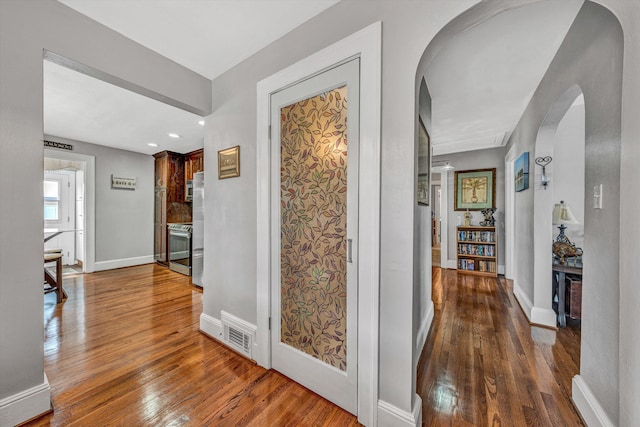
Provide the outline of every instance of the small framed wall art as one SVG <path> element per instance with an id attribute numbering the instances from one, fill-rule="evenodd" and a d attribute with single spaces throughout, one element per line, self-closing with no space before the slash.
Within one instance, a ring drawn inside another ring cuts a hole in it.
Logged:
<path id="1" fill-rule="evenodd" d="M 515 192 L 519 192 L 525 190 L 529 188 L 529 152 L 525 152 L 516 160 L 514 168 L 515 178 Z"/>
<path id="2" fill-rule="evenodd" d="M 218 151 L 218 179 L 225 179 L 240 176 L 240 146 L 233 147 Z"/>
<path id="3" fill-rule="evenodd" d="M 122 177 L 111 174 L 111 189 L 117 189 L 136 190 L 136 177 Z"/>
<path id="4" fill-rule="evenodd" d="M 482 169 L 462 171 L 455 172 L 454 183 L 454 192 L 455 196 L 454 205 L 454 210 L 478 210 L 490 208 L 495 208 L 496 176 L 496 168 L 490 169 Z"/>

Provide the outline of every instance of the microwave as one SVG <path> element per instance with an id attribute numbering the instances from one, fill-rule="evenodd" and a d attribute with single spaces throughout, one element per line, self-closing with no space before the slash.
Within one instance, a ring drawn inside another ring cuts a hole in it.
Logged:
<path id="1" fill-rule="evenodd" d="M 192 202 L 193 200 L 193 180 L 187 180 L 185 186 L 185 201 L 188 202 Z"/>

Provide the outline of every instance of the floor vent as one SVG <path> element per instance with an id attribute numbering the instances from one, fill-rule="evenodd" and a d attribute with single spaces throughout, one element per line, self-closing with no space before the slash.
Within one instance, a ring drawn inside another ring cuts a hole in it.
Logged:
<path id="1" fill-rule="evenodd" d="M 245 327 L 244 322 L 227 313 L 223 313 L 222 317 L 223 331 L 223 339 L 225 343 L 238 351 L 242 354 L 253 360 L 252 351 L 255 332 L 254 328 Z"/>

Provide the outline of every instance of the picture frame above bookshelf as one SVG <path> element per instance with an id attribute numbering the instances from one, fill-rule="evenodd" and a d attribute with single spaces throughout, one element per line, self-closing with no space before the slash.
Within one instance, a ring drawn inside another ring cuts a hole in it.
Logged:
<path id="1" fill-rule="evenodd" d="M 470 226 L 457 226 L 457 268 L 460 273 L 471 274 L 493 277 L 497 277 L 498 261 L 498 247 L 496 231 L 496 227 Z"/>

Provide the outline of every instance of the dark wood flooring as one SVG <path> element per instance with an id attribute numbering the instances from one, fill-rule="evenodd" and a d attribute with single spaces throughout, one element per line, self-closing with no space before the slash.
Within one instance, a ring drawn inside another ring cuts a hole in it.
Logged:
<path id="1" fill-rule="evenodd" d="M 572 377 L 579 372 L 580 330 L 576 327 L 554 330 L 530 326 L 513 295 L 511 282 L 506 280 L 457 274 L 455 270 L 434 269 L 433 279 L 434 321 L 418 367 L 418 393 L 423 401 L 423 426 L 579 426 L 583 424 L 570 399 Z"/>
<path id="2" fill-rule="evenodd" d="M 33 426 L 344 426 L 358 425 L 355 417 L 276 372 L 264 370 L 198 331 L 203 294 L 190 285 L 188 278 L 154 264 L 84 275 L 76 274 L 65 275 L 64 284 L 70 298 L 57 306 L 54 294 L 45 295 L 45 367 L 52 389 L 54 412 L 27 424 Z M 513 297 L 510 282 L 458 274 L 454 271 L 434 268 L 433 295 L 435 306 L 434 322 L 419 364 L 418 391 L 423 400 L 423 424 L 429 426 L 565 426 L 582 425 L 580 419 L 570 402 L 571 377 L 579 371 L 579 329 L 569 328 L 557 332 L 530 326 Z"/>

